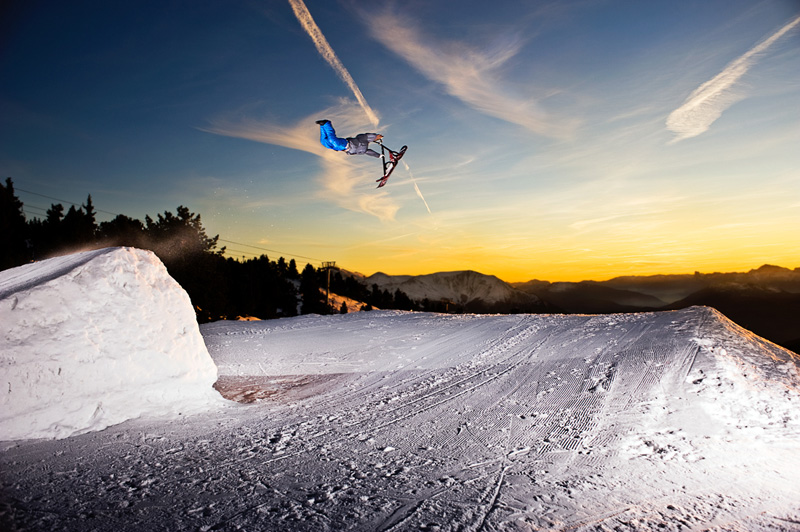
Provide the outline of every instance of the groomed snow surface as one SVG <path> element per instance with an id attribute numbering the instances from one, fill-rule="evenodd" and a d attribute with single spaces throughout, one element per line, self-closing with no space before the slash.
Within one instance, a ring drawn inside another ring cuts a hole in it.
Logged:
<path id="1" fill-rule="evenodd" d="M 19 440 L 0 453 L 0 528 L 7 530 L 221 530 L 284 531 L 369 530 L 383 531 L 672 530 L 756 531 L 800 529 L 800 404 L 798 360 L 790 353 L 743 330 L 712 309 L 697 307 L 683 311 L 605 316 L 503 315 L 444 315 L 382 311 L 323 317 L 309 316 L 263 322 L 216 322 L 199 328 L 220 375 L 216 386 L 229 400 L 205 412 L 166 418 L 146 415 L 105 429 L 58 440 Z M 127 330 L 137 318 L 133 314 L 116 317 L 121 350 L 135 339 Z M 71 334 L 91 337 L 98 330 L 75 323 Z M 48 314 L 30 317 L 34 329 Z M 150 319 L 161 320 L 164 314 L 153 307 Z"/>

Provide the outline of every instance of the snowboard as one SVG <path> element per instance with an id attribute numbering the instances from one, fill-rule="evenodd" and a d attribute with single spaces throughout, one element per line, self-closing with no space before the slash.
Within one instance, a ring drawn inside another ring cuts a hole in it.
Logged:
<path id="1" fill-rule="evenodd" d="M 379 183 L 378 184 L 377 188 L 381 188 L 385 185 L 398 163 L 405 153 L 407 149 L 407 146 L 403 146 L 398 152 L 391 152 L 394 158 L 388 162 L 384 161 L 384 175 L 380 178 L 375 181 Z"/>

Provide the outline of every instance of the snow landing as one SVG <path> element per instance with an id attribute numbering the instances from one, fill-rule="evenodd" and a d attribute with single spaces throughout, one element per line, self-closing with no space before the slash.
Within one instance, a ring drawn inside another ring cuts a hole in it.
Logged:
<path id="1" fill-rule="evenodd" d="M 247 403 L 168 423 L 143 418 L 66 440 L 22 442 L 0 454 L 0 519 L 11 529 L 129 531 L 139 530 L 366 531 L 599 531 L 704 530 L 723 531 L 798 530 L 800 526 L 800 400 L 797 361 L 789 352 L 750 334 L 711 309 L 698 307 L 672 312 L 601 316 L 498 315 L 491 316 L 372 312 L 322 317 L 307 316 L 264 322 L 216 322 L 200 328 L 221 375 L 217 385 L 227 396 Z"/>
<path id="2" fill-rule="evenodd" d="M 146 414 L 176 414 L 208 407 L 221 401 L 212 387 L 217 375 L 216 367 L 203 342 L 188 295 L 169 275 L 157 257 L 150 252 L 128 248 L 107 248 L 52 259 L 0 272 L 0 375 L 3 388 L 0 397 L 0 440 L 39 438 L 60 438 L 104 428 Z"/>

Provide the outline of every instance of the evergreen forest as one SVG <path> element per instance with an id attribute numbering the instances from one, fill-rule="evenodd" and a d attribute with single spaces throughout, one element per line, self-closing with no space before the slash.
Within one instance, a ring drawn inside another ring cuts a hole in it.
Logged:
<path id="1" fill-rule="evenodd" d="M 0 183 L 0 242 L 4 251 L 0 257 L 0 270 L 74 252 L 108 247 L 129 246 L 152 251 L 161 259 L 170 274 L 189 294 L 200 323 L 243 317 L 267 319 L 313 313 L 324 314 L 348 311 L 344 305 L 337 309 L 329 307 L 326 301 L 329 275 L 326 269 L 308 264 L 300 272 L 294 259 L 287 261 L 282 257 L 272 261 L 267 255 L 241 260 L 224 256 L 225 248 L 218 245 L 219 235 L 209 237 L 203 225 L 200 216 L 181 204 L 174 213 L 167 211 L 153 218 L 148 215 L 143 221 L 119 214 L 109 221 L 96 223 L 97 212 L 90 194 L 81 206 L 71 205 L 66 211 L 62 204 L 52 204 L 43 218 L 26 219 L 23 202 L 16 195 L 12 179 L 7 177 L 5 184 Z M 374 285 L 370 288 L 353 276 L 334 269 L 330 276 L 330 292 L 365 303 L 360 310 L 370 310 L 374 308 L 411 310 L 416 307 L 405 294 L 399 291 L 392 294 Z"/>

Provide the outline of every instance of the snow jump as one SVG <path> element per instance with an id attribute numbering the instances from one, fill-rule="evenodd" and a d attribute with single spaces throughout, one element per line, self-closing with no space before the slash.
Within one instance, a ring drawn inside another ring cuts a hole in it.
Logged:
<path id="1" fill-rule="evenodd" d="M 403 146 L 399 151 L 393 151 L 382 143 L 383 136 L 376 133 L 362 133 L 352 137 L 342 138 L 337 136 L 331 122 L 326 119 L 316 121 L 320 128 L 320 142 L 324 146 L 335 151 L 343 151 L 350 155 L 366 154 L 381 159 L 383 168 L 383 176 L 376 180 L 379 188 L 383 187 L 407 150 L 407 146 Z M 380 145 L 381 152 L 379 153 L 368 146 L 373 141 Z"/>

